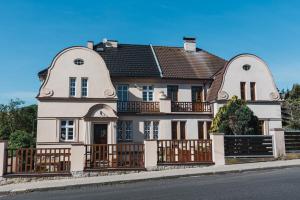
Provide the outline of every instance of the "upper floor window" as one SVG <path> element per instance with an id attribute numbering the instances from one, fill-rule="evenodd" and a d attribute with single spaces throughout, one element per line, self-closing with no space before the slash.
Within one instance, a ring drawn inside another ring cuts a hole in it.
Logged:
<path id="1" fill-rule="evenodd" d="M 74 64 L 79 65 L 83 65 L 84 64 L 84 60 L 79 58 L 78 58 L 74 60 Z"/>
<path id="2" fill-rule="evenodd" d="M 74 139 L 74 121 L 72 120 L 61 120 L 60 125 L 60 140 L 65 141 L 73 141 Z"/>
<path id="3" fill-rule="evenodd" d="M 170 100 L 171 98 L 171 101 L 176 102 L 178 101 L 178 86 L 176 85 L 168 85 L 167 88 L 167 95 Z"/>
<path id="4" fill-rule="evenodd" d="M 117 88 L 117 93 L 119 101 L 128 101 L 128 85 L 118 85 Z"/>
<path id="5" fill-rule="evenodd" d="M 244 100 L 246 100 L 246 82 L 240 82 L 240 90 L 241 94 L 239 95 L 241 95 L 241 99 Z"/>
<path id="6" fill-rule="evenodd" d="M 69 81 L 69 96 L 71 97 L 75 97 L 76 95 L 76 78 L 70 78 Z"/>
<path id="7" fill-rule="evenodd" d="M 192 86 L 192 102 L 202 102 L 203 96 L 203 88 L 200 86 Z"/>
<path id="8" fill-rule="evenodd" d="M 143 86 L 143 101 L 153 101 L 153 86 Z"/>
<path id="9" fill-rule="evenodd" d="M 81 96 L 83 97 L 87 97 L 88 95 L 88 79 L 86 78 L 82 78 L 81 81 Z"/>
<path id="10" fill-rule="evenodd" d="M 250 85 L 251 99 L 253 101 L 257 100 L 256 99 L 256 83 L 255 82 L 251 82 Z"/>

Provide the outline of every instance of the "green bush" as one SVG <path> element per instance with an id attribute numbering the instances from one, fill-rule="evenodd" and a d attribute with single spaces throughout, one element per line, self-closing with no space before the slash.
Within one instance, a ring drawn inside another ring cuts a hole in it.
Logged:
<path id="1" fill-rule="evenodd" d="M 235 96 L 230 100 L 229 100 L 227 104 L 220 108 L 218 112 L 213 120 L 212 125 L 210 132 L 216 132 L 223 133 L 226 135 L 255 135 L 260 134 L 259 131 L 259 122 L 258 118 L 254 115 L 253 111 L 248 107 L 244 101 L 239 99 Z"/>
<path id="2" fill-rule="evenodd" d="M 23 148 L 34 147 L 35 143 L 35 139 L 33 135 L 34 134 L 28 133 L 24 131 L 17 130 L 10 135 L 9 140 L 9 148 Z"/>

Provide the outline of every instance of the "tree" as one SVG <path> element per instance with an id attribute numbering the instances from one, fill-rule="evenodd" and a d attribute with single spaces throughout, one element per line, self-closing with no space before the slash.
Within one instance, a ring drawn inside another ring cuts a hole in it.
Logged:
<path id="1" fill-rule="evenodd" d="M 227 135 L 252 135 L 261 134 L 258 132 L 259 128 L 259 123 L 258 119 L 254 114 L 252 110 L 248 107 L 244 101 L 237 98 L 237 96 L 233 96 L 231 100 L 229 100 L 227 104 L 220 108 L 214 119 L 213 118 L 212 126 L 210 131 L 213 132 L 221 132 Z"/>
<path id="2" fill-rule="evenodd" d="M 33 147 L 35 143 L 35 140 L 32 134 L 24 131 L 17 130 L 10 135 L 8 145 L 9 143 L 9 147 L 14 149 L 15 148 L 24 148 Z"/>

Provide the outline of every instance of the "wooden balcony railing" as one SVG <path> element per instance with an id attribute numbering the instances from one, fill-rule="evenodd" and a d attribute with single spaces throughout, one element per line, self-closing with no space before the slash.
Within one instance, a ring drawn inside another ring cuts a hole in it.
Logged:
<path id="1" fill-rule="evenodd" d="M 137 113 L 144 113 L 146 112 L 151 113 L 156 112 L 160 112 L 159 103 L 160 102 L 152 102 L 134 101 L 119 101 L 117 104 L 117 108 L 118 112 L 122 112 Z"/>
<path id="2" fill-rule="evenodd" d="M 211 112 L 211 104 L 208 102 L 172 102 L 171 105 L 171 111 L 174 112 Z"/>

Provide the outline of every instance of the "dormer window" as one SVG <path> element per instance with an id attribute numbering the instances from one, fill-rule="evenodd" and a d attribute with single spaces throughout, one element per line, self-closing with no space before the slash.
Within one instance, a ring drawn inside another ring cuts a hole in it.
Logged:
<path id="1" fill-rule="evenodd" d="M 78 58 L 74 60 L 74 64 L 77 65 L 83 65 L 84 64 L 84 60 L 79 58 Z"/>

